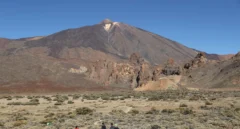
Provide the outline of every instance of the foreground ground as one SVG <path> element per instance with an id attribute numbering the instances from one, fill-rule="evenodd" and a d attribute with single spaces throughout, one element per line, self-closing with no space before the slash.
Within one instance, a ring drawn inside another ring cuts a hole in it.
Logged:
<path id="1" fill-rule="evenodd" d="M 0 96 L 0 129 L 7 129 L 72 129 L 76 126 L 78 126 L 82 129 L 100 129 L 101 123 L 105 122 L 108 129 L 111 122 L 119 125 L 120 129 L 203 129 L 240 129 L 240 92 L 228 91 L 230 92 L 198 91 L 178 90 L 180 91 L 137 92 L 124 91 L 120 92 L 91 93 L 51 95 L 31 95 L 25 96 L 21 95 L 15 96 Z M 50 123 L 49 127 L 46 123 Z"/>

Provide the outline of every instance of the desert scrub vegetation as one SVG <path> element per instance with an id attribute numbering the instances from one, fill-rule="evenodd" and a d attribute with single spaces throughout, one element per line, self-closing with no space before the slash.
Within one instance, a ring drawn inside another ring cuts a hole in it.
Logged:
<path id="1" fill-rule="evenodd" d="M 24 96 L 15 96 L 12 98 L 20 99 L 26 97 Z"/>
<path id="2" fill-rule="evenodd" d="M 152 107 L 148 112 L 147 110 L 146 114 L 151 114 L 156 115 L 154 114 L 159 114 L 159 110 L 158 110 L 154 107 Z"/>
<path id="3" fill-rule="evenodd" d="M 38 99 L 33 99 L 28 102 L 10 102 L 6 105 L 39 105 L 40 104 Z"/>
<path id="4" fill-rule="evenodd" d="M 33 97 L 31 96 L 27 96 L 28 99 L 33 99 Z"/>
<path id="5" fill-rule="evenodd" d="M 40 124 L 46 125 L 48 123 L 52 123 L 58 119 L 55 118 L 47 118 L 47 119 L 40 121 Z"/>
<path id="6" fill-rule="evenodd" d="M 54 116 L 56 114 L 52 113 L 47 114 L 49 115 L 44 116 L 44 118 L 50 118 Z"/>
<path id="7" fill-rule="evenodd" d="M 100 98 L 100 96 L 92 94 L 88 95 L 84 94 L 82 97 L 83 99 L 88 100 L 98 100 L 96 99 Z"/>
<path id="8" fill-rule="evenodd" d="M 193 110 L 188 108 L 179 108 L 180 113 L 184 115 L 188 115 L 193 114 Z"/>
<path id="9" fill-rule="evenodd" d="M 121 116 L 127 114 L 122 110 L 113 110 L 108 114 L 113 115 Z"/>
<path id="10" fill-rule="evenodd" d="M 54 105 L 58 106 L 59 105 L 63 105 L 63 102 L 59 101 L 61 102 L 57 101 Z"/>
<path id="11" fill-rule="evenodd" d="M 72 96 L 73 100 L 76 100 L 80 98 L 82 96 L 80 95 L 75 94 Z"/>
<path id="12" fill-rule="evenodd" d="M 132 115 L 136 115 L 140 113 L 138 110 L 134 109 L 133 109 L 129 112 L 128 113 Z"/>
<path id="13" fill-rule="evenodd" d="M 175 112 L 175 110 L 171 109 L 164 109 L 160 112 L 163 113 L 165 113 L 170 114 Z"/>
<path id="14" fill-rule="evenodd" d="M 153 125 L 152 124 L 151 129 L 160 129 L 162 128 L 158 125 Z"/>
<path id="15" fill-rule="evenodd" d="M 22 105 L 22 103 L 20 102 L 10 102 L 6 105 Z"/>
<path id="16" fill-rule="evenodd" d="M 43 96 L 42 98 L 48 101 L 52 101 L 51 97 Z"/>
<path id="17" fill-rule="evenodd" d="M 214 104 L 208 101 L 206 101 L 205 104 L 206 106 L 210 105 Z"/>
<path id="18" fill-rule="evenodd" d="M 72 101 L 68 101 L 68 104 L 74 104 L 74 102 Z"/>
<path id="19" fill-rule="evenodd" d="M 65 96 L 57 95 L 53 97 L 56 97 L 52 100 L 54 101 L 61 102 L 62 103 L 68 100 L 69 100 L 68 96 Z"/>
<path id="20" fill-rule="evenodd" d="M 239 113 L 240 113 L 240 108 L 235 108 L 234 112 L 235 111 Z"/>
<path id="21" fill-rule="evenodd" d="M 90 115 L 95 111 L 87 107 L 83 107 L 81 108 L 77 108 L 76 110 L 76 114 L 79 115 Z"/>
<path id="22" fill-rule="evenodd" d="M 21 125 L 26 125 L 28 123 L 24 120 L 17 120 L 19 121 L 15 121 L 13 125 L 14 127 L 23 126 Z"/>
<path id="23" fill-rule="evenodd" d="M 12 100 L 12 98 L 13 97 L 9 96 L 8 95 L 7 100 Z"/>
<path id="24" fill-rule="evenodd" d="M 188 107 L 188 105 L 184 104 L 180 104 L 179 108 L 180 106 L 180 108 L 183 107 Z"/>

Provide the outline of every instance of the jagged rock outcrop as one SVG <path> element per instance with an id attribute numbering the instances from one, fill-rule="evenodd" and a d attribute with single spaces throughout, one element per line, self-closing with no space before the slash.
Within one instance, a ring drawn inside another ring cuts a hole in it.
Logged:
<path id="1" fill-rule="evenodd" d="M 132 85 L 130 84 L 134 83 L 134 79 L 135 71 L 133 66 L 127 63 L 116 63 L 111 61 L 103 60 L 99 60 L 92 65 L 90 71 L 89 71 L 87 76 L 89 79 L 97 82 L 104 85 L 114 85 L 123 84 L 127 84 Z"/>
<path id="2" fill-rule="evenodd" d="M 87 77 L 91 80 L 96 81 L 104 85 L 118 85 L 123 84 L 128 85 L 133 88 L 138 87 L 148 82 L 153 80 L 153 76 L 155 79 L 160 74 L 155 74 L 158 69 L 156 69 L 154 74 L 154 68 L 148 63 L 144 62 L 142 58 L 137 54 L 135 53 L 130 56 L 129 62 L 122 63 L 118 63 L 110 61 L 104 60 L 100 60 L 96 62 L 91 66 L 91 70 L 88 72 Z"/>
<path id="3" fill-rule="evenodd" d="M 147 63 L 143 63 L 140 67 L 140 70 L 138 72 L 136 80 L 137 80 L 137 86 L 135 87 L 141 87 L 142 85 L 147 83 L 147 82 L 152 80 L 153 76 L 153 70 L 151 66 Z"/>
<path id="4" fill-rule="evenodd" d="M 139 65 L 143 63 L 144 61 L 144 60 L 140 55 L 139 53 L 135 53 L 131 54 L 131 55 L 129 59 L 129 62 L 135 65 Z"/>
<path id="5" fill-rule="evenodd" d="M 175 63 L 173 59 L 168 59 L 168 60 L 165 66 L 162 70 L 162 74 L 167 75 L 165 76 L 174 75 L 180 75 L 181 73 L 181 67 L 176 64 Z"/>
<path id="6" fill-rule="evenodd" d="M 121 63 L 117 63 L 110 61 L 104 60 L 100 60 L 96 62 L 91 66 L 90 70 L 87 75 L 88 78 L 103 85 L 120 85 L 122 84 L 130 86 L 132 88 L 138 88 L 143 86 L 147 84 L 148 82 L 153 81 L 157 81 L 162 77 L 168 76 L 171 75 L 180 75 L 181 73 L 181 68 L 177 65 L 175 64 L 173 59 L 169 59 L 164 68 L 160 65 L 156 66 L 152 66 L 152 65 L 144 61 L 141 56 L 140 57 L 137 53 L 133 53 L 129 58 L 129 62 Z"/>
<path id="7" fill-rule="evenodd" d="M 185 69 L 191 69 L 201 67 L 207 63 L 208 62 L 208 58 L 207 60 L 205 53 L 201 52 L 199 53 L 198 53 L 196 57 L 189 63 L 186 63 L 184 66 Z"/>

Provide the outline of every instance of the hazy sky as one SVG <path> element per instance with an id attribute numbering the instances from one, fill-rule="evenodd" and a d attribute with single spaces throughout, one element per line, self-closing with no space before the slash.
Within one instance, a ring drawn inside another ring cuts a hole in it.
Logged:
<path id="1" fill-rule="evenodd" d="M 234 53 L 240 51 L 240 0 L 0 0 L 0 37 L 11 38 L 17 38 L 26 37 L 47 35 L 66 29 L 80 27 L 82 26 L 96 24 L 106 18 L 116 21 L 123 22 L 158 34 L 181 43 L 189 47 L 208 52 L 221 54 Z"/>

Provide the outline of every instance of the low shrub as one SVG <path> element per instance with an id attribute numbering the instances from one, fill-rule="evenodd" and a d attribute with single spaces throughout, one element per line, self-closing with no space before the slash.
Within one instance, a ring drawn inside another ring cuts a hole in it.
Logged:
<path id="1" fill-rule="evenodd" d="M 14 98 L 19 99 L 24 98 L 24 96 L 14 96 Z"/>
<path id="2" fill-rule="evenodd" d="M 22 105 L 22 103 L 20 102 L 11 102 L 6 105 Z"/>
<path id="3" fill-rule="evenodd" d="M 63 102 L 59 102 L 59 101 L 54 104 L 55 105 L 63 105 Z"/>
<path id="4" fill-rule="evenodd" d="M 73 95 L 73 100 L 76 100 L 80 98 L 82 96 L 78 95 Z"/>
<path id="5" fill-rule="evenodd" d="M 48 123 L 52 123 L 57 119 L 52 118 L 48 118 L 44 120 L 39 123 L 45 125 Z"/>
<path id="6" fill-rule="evenodd" d="M 6 99 L 8 100 L 12 100 L 12 97 L 11 96 Z"/>
<path id="7" fill-rule="evenodd" d="M 93 112 L 93 110 L 87 107 L 83 107 L 81 108 L 77 108 L 76 110 L 76 114 L 81 115 L 86 115 L 94 113 Z"/>
<path id="8" fill-rule="evenodd" d="M 72 101 L 68 101 L 68 104 L 74 104 L 74 102 Z"/>
<path id="9" fill-rule="evenodd" d="M 122 110 L 112 110 L 110 113 L 110 114 L 115 115 L 124 115 L 126 113 Z"/>
<path id="10" fill-rule="evenodd" d="M 151 110 L 146 112 L 146 114 L 158 114 L 160 112 L 154 107 L 152 107 Z"/>
<path id="11" fill-rule="evenodd" d="M 212 105 L 214 103 L 212 103 L 208 101 L 207 102 L 206 100 L 205 105 Z"/>
<path id="12" fill-rule="evenodd" d="M 185 104 L 180 104 L 179 108 L 180 107 L 189 107 Z"/>
<path id="13" fill-rule="evenodd" d="M 52 113 L 47 114 L 49 115 L 44 116 L 44 118 L 49 118 L 54 116 L 56 114 Z"/>
<path id="14" fill-rule="evenodd" d="M 164 109 L 163 108 L 162 113 L 166 113 L 170 114 L 175 112 L 175 110 L 171 109 Z"/>
<path id="15" fill-rule="evenodd" d="M 151 125 L 151 129 L 161 129 L 161 127 L 157 125 L 153 125 L 152 127 Z"/>
<path id="16" fill-rule="evenodd" d="M 240 108 L 237 108 L 233 111 L 238 112 L 240 113 Z"/>
<path id="17" fill-rule="evenodd" d="M 20 120 L 21 121 L 17 121 L 12 125 L 15 127 L 21 126 L 26 124 L 26 121 Z"/>
<path id="18" fill-rule="evenodd" d="M 33 99 L 33 97 L 31 96 L 26 97 L 29 99 Z"/>
<path id="19" fill-rule="evenodd" d="M 156 95 L 152 95 L 154 96 L 151 96 L 147 99 L 150 101 L 155 101 L 162 100 L 164 97 Z"/>
<path id="20" fill-rule="evenodd" d="M 112 98 L 108 96 L 102 96 L 101 99 L 104 100 L 110 100 Z"/>
<path id="21" fill-rule="evenodd" d="M 193 114 L 193 113 L 192 109 L 186 108 L 180 108 L 180 113 L 184 115 L 186 115 Z"/>
<path id="22" fill-rule="evenodd" d="M 22 105 L 39 105 L 41 103 L 37 102 L 25 102 L 27 103 L 22 103 Z"/>
<path id="23" fill-rule="evenodd" d="M 134 115 L 140 114 L 139 113 L 139 111 L 135 109 L 134 109 L 130 111 L 129 114 Z"/>

